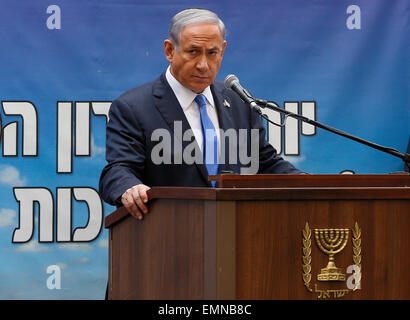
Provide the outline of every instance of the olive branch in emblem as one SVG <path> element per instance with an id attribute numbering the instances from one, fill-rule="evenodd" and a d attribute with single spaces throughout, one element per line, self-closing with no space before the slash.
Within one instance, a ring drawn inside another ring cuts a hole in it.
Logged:
<path id="1" fill-rule="evenodd" d="M 303 254 L 302 258 L 303 262 L 302 266 L 303 272 L 303 281 L 306 288 L 311 292 L 313 292 L 313 290 L 309 287 L 311 279 L 311 231 L 307 222 L 306 223 L 305 227 L 302 231 L 303 237 L 302 241 L 303 245 Z"/>
<path id="2" fill-rule="evenodd" d="M 352 238 L 353 246 L 353 260 L 356 266 L 357 265 L 361 270 L 361 230 L 359 227 L 357 222 L 356 221 L 354 229 L 352 229 L 352 234 L 353 234 Z"/>
<path id="3" fill-rule="evenodd" d="M 362 271 L 361 262 L 361 230 L 359 227 L 357 222 L 356 221 L 354 229 L 352 229 L 352 237 L 353 257 L 353 261 L 355 265 L 359 268 L 359 272 L 355 274 L 355 282 L 360 284 Z M 352 290 L 354 291 L 357 289 L 356 287 Z"/>

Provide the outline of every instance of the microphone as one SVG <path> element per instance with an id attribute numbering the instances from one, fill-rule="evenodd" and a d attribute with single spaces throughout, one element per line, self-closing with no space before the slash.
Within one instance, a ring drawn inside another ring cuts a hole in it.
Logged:
<path id="1" fill-rule="evenodd" d="M 260 115 L 262 112 L 259 106 L 256 102 L 252 95 L 244 88 L 241 85 L 238 78 L 235 75 L 231 74 L 225 77 L 224 84 L 226 88 L 231 89 L 237 93 L 243 101 L 249 104 L 251 108 L 258 112 Z"/>
<path id="2" fill-rule="evenodd" d="M 286 117 L 290 116 L 296 119 L 307 123 L 317 127 L 331 132 L 350 139 L 386 153 L 393 155 L 400 158 L 405 162 L 406 166 L 410 167 L 410 153 L 403 154 L 395 149 L 378 145 L 374 143 L 357 137 L 339 130 L 310 119 L 301 115 L 293 113 L 285 109 L 280 108 L 273 102 L 255 98 L 245 89 L 241 85 L 238 78 L 235 75 L 231 74 L 225 77 L 224 83 L 225 87 L 234 91 L 239 95 L 242 100 L 250 105 L 251 109 L 253 109 L 261 115 L 265 119 L 271 123 L 282 127 L 284 124 L 279 125 L 270 120 L 267 116 L 262 113 L 259 104 L 264 108 L 268 108 L 277 111 L 286 115 Z"/>

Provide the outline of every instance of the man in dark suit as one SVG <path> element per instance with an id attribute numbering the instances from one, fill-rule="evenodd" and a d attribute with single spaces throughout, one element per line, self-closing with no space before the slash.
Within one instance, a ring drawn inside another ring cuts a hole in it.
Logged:
<path id="1" fill-rule="evenodd" d="M 265 131 L 260 116 L 251 110 L 232 90 L 224 88 L 223 84 L 215 79 L 220 67 L 226 45 L 224 24 L 213 12 L 203 9 L 187 9 L 175 15 L 171 22 L 169 37 L 164 43 L 165 55 L 170 64 L 169 68 L 156 80 L 131 90 L 120 96 L 111 105 L 107 127 L 106 156 L 108 163 L 101 174 L 100 183 L 100 193 L 106 202 L 119 206 L 124 205 L 131 214 L 140 219 L 147 213 L 147 190 L 153 186 L 177 186 L 212 187 L 207 175 L 226 171 L 241 173 L 245 167 L 252 168 L 251 173 L 286 173 L 297 174 L 302 173 L 288 162 L 279 157 L 276 151 L 265 139 Z M 203 157 L 210 149 L 218 163 L 212 167 Z M 244 161 L 249 154 L 253 155 L 248 161 Z"/>

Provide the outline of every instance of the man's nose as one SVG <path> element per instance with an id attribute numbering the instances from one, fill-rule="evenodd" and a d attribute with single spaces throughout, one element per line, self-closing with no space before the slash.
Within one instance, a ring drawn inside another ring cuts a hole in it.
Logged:
<path id="1" fill-rule="evenodd" d="M 209 68 L 208 62 L 207 58 L 205 54 L 204 54 L 200 56 L 196 66 L 197 67 L 199 71 L 204 72 L 208 70 Z"/>

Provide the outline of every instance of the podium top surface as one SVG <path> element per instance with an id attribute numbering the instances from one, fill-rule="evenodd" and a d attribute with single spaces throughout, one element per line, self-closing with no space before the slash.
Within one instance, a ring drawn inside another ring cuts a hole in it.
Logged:
<path id="1" fill-rule="evenodd" d="M 410 199 L 410 174 L 370 175 L 277 175 L 273 174 L 265 175 L 225 175 L 211 176 L 210 178 L 218 181 L 219 188 L 177 187 L 153 187 L 148 192 L 149 200 L 160 199 L 205 200 L 215 201 L 244 200 L 297 200 L 354 199 Z M 106 229 L 129 215 L 125 207 L 121 207 L 106 217 L 105 225 Z"/>
<path id="2" fill-rule="evenodd" d="M 410 187 L 410 175 L 404 172 L 401 174 L 340 174 L 299 174 L 295 175 L 281 174 L 265 174 L 251 175 L 225 174 L 210 176 L 210 180 L 217 180 L 219 188 L 242 188 L 246 187 L 251 188 L 261 188 L 265 187 L 269 188 L 276 187 L 384 187 L 390 186 L 393 187 Z"/>

